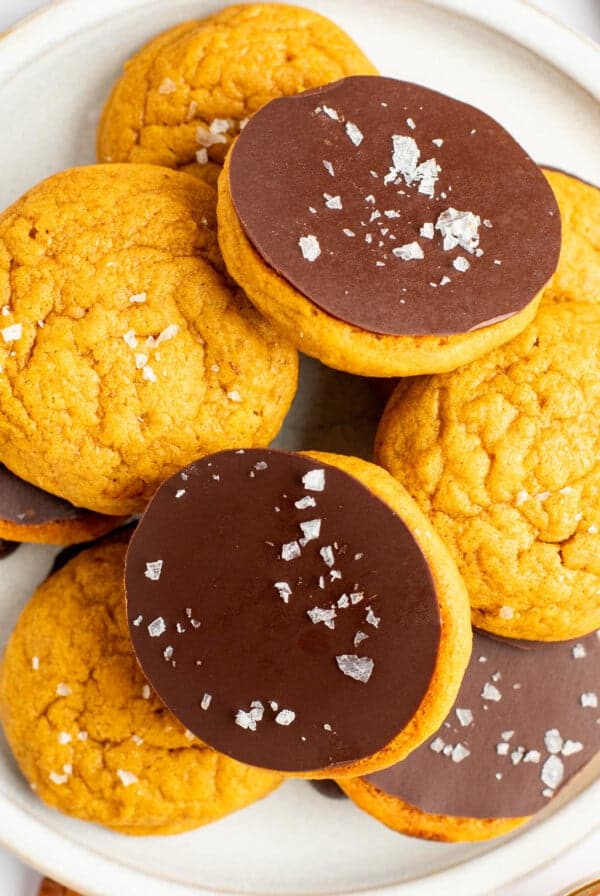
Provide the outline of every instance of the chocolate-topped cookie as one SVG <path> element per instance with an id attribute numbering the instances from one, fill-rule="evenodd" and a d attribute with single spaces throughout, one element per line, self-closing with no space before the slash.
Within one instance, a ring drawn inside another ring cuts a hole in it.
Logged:
<path id="1" fill-rule="evenodd" d="M 232 148 L 220 191 L 220 238 L 227 266 L 258 307 L 291 335 L 302 350 L 351 372 L 378 375 L 406 375 L 451 369 L 516 335 L 533 316 L 541 291 L 556 268 L 560 245 L 560 219 L 553 193 L 539 168 L 506 130 L 482 111 L 419 85 L 382 77 L 356 76 L 299 95 L 273 100 L 252 118 Z"/>
<path id="2" fill-rule="evenodd" d="M 402 488 L 381 469 L 359 460 L 332 455 L 302 455 L 270 450 L 231 450 L 199 460 L 163 484 L 151 502 L 131 540 L 125 569 L 130 633 L 142 669 L 167 706 L 202 741 L 245 763 L 301 776 L 328 777 L 378 769 L 403 757 L 441 723 L 457 690 L 470 652 L 470 632 L 464 587 L 446 550 Z"/>
<path id="3" fill-rule="evenodd" d="M 505 833 L 545 807 L 558 790 L 574 777 L 600 751 L 600 640 L 598 632 L 570 642 L 536 645 L 536 649 L 520 649 L 515 642 L 475 632 L 472 657 L 453 709 L 435 735 L 402 762 L 377 773 L 340 784 L 348 795 L 362 808 L 391 827 L 403 833 L 443 840 L 483 839 Z"/>
<path id="4" fill-rule="evenodd" d="M 80 508 L 25 481 L 0 464 L 0 538 L 16 542 L 68 545 L 92 540 L 109 532 L 122 522 L 123 518 L 103 515 Z"/>

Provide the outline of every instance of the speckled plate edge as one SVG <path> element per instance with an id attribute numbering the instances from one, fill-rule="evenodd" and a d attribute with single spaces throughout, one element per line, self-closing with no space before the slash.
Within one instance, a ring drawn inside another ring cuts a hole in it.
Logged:
<path id="1" fill-rule="evenodd" d="M 596 780 L 552 815 L 528 827 L 483 855 L 438 872 L 399 884 L 351 891 L 353 895 L 386 896 L 481 896 L 491 888 L 499 888 L 541 866 L 600 826 L 600 778 Z M 0 842 L 25 862 L 43 873 L 59 878 L 66 885 L 94 896 L 170 896 L 215 896 L 215 891 L 196 886 L 177 884 L 148 875 L 108 859 L 54 831 L 0 794 Z M 422 0 L 427 4 L 470 19 L 528 49 L 566 75 L 596 99 L 600 101 L 600 50 L 595 43 L 520 0 L 506 0 L 501 4 L 484 4 L 479 0 Z M 158 4 L 156 0 L 107 0 L 92 4 L 79 0 L 56 0 L 19 23 L 3 35 L 0 45 L 0 78 L 4 83 L 27 62 L 114 14 Z M 382 10 L 395 8 L 397 0 L 372 0 Z"/>

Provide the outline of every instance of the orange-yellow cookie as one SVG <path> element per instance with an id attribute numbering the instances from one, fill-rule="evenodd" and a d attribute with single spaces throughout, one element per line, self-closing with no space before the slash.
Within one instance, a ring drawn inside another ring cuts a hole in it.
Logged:
<path id="1" fill-rule="evenodd" d="M 90 541 L 103 536 L 123 522 L 123 518 L 101 515 L 77 507 L 28 483 L 16 476 L 5 467 L 0 464 L 0 539 L 17 542 L 67 545 Z"/>
<path id="2" fill-rule="evenodd" d="M 38 896 L 78 896 L 80 895 L 62 885 L 45 877 L 40 886 L 39 892 Z"/>
<path id="3" fill-rule="evenodd" d="M 278 786 L 280 776 L 250 768 L 212 751 L 188 733 L 155 696 L 137 666 L 127 632 L 123 578 L 127 534 L 121 534 L 81 553 L 40 586 L 18 620 L 0 666 L 0 717 L 7 740 L 24 776 L 43 802 L 67 814 L 106 826 L 124 834 L 149 835 L 177 833 L 206 824 L 258 800 Z"/>
<path id="4" fill-rule="evenodd" d="M 408 489 L 450 550 L 465 580 L 471 603 L 473 624 L 485 630 L 518 638 L 553 641 L 577 637 L 600 627 L 600 317 L 597 304 L 570 303 L 544 304 L 533 323 L 515 340 L 451 374 L 423 378 L 394 395 L 388 404 L 377 434 L 376 458 Z"/>
<path id="5" fill-rule="evenodd" d="M 509 832 L 546 807 L 553 797 L 595 759 L 600 749 L 600 728 L 597 723 L 598 683 L 600 679 L 600 641 L 595 632 L 578 641 L 543 645 L 491 637 L 475 631 L 472 657 L 452 711 L 435 735 L 403 761 L 374 775 L 338 781 L 341 788 L 363 809 L 393 829 L 409 835 L 444 841 L 483 840 Z"/>
<path id="6" fill-rule="evenodd" d="M 126 63 L 124 74 L 114 87 L 105 107 L 98 131 L 98 157 L 100 161 L 144 162 L 182 169 L 215 184 L 227 149 L 248 117 L 273 98 L 292 94 L 354 74 L 376 74 L 376 69 L 343 30 L 312 10 L 281 4 L 232 5 L 206 19 L 182 23 L 156 37 Z"/>
<path id="7" fill-rule="evenodd" d="M 120 515 L 142 510 L 159 483 L 186 462 L 220 447 L 266 445 L 276 436 L 294 395 L 297 377 L 297 353 L 224 276 L 217 241 L 213 190 L 196 178 L 153 165 L 99 165 L 65 171 L 37 185 L 0 216 L 0 302 L 4 306 L 0 342 L 0 407 L 0 460 L 19 477 L 74 504 L 104 514 Z"/>
<path id="8" fill-rule="evenodd" d="M 500 124 L 478 109 L 421 86 L 387 77 L 349 77 L 316 90 L 273 100 L 255 114 L 234 143 L 219 181 L 219 239 L 227 269 L 253 302 L 300 350 L 335 368 L 363 376 L 395 377 L 449 371 L 482 355 L 518 334 L 533 319 L 545 286 L 556 267 L 560 245 L 560 220 L 554 195 L 539 168 Z"/>
<path id="9" fill-rule="evenodd" d="M 464 586 L 448 553 L 409 495 L 383 469 L 355 458 L 316 453 L 303 454 L 257 449 L 219 452 L 190 465 L 159 488 L 132 537 L 127 557 L 126 585 L 130 633 L 140 665 L 164 701 L 185 726 L 216 749 L 249 764 L 301 777 L 351 776 L 382 768 L 404 758 L 442 723 L 460 684 L 472 647 L 468 602 Z"/>
<path id="10" fill-rule="evenodd" d="M 553 191 L 559 207 L 562 223 L 562 239 L 560 256 L 557 269 L 544 292 L 544 300 L 600 303 L 600 189 L 565 172 L 544 168 L 544 173 Z"/>

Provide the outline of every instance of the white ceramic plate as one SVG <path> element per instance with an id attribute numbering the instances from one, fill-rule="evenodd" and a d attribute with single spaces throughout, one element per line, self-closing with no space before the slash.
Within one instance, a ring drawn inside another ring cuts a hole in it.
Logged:
<path id="1" fill-rule="evenodd" d="M 394 893 L 403 896 L 478 896 L 540 865 L 590 831 L 600 818 L 600 783 L 589 771 L 579 790 L 517 836 L 482 845 L 433 844 L 399 837 L 346 803 L 324 799 L 305 782 L 289 782 L 266 801 L 203 830 L 173 838 L 128 839 L 64 817 L 44 808 L 29 792 L 0 739 L 0 840 L 32 865 L 91 896 L 187 896 L 204 893 L 271 894 Z M 347 29 L 387 74 L 418 81 L 478 105 L 504 123 L 537 160 L 570 170 L 592 181 L 600 182 L 600 155 L 598 151 L 600 63 L 596 47 L 516 0 L 494 4 L 473 0 L 422 2 L 383 0 L 305 0 Z M 122 61 L 152 34 L 184 18 L 203 16 L 218 5 L 218 0 L 64 0 L 24 23 L 0 43 L 0 208 L 38 180 L 64 167 L 93 161 L 97 114 Z M 300 394 L 279 444 L 292 448 L 313 447 L 367 454 L 381 401 L 367 382 L 333 373 L 310 361 L 304 366 Z M 52 549 L 24 546 L 0 565 L 0 643 L 8 635 L 24 602 L 50 566 Z"/>

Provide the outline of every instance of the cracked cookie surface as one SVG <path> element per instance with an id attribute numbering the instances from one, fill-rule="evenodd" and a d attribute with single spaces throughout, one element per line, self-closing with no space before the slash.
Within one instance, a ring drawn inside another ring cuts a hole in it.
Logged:
<path id="1" fill-rule="evenodd" d="M 564 172 L 550 169 L 542 169 L 554 193 L 559 206 L 562 223 L 562 243 L 558 267 L 544 292 L 543 301 L 573 301 L 600 304 L 600 189 Z"/>
<path id="2" fill-rule="evenodd" d="M 104 165 L 69 170 L 40 183 L 0 216 L 0 304 L 4 306 L 0 342 L 0 403 L 0 459 L 18 476 L 79 506 L 105 514 L 123 515 L 143 508 L 160 482 L 185 464 L 219 448 L 265 446 L 276 436 L 294 395 L 297 378 L 297 354 L 254 309 L 241 291 L 224 279 L 217 242 L 214 193 L 209 186 L 187 175 L 150 165 Z"/>
<path id="3" fill-rule="evenodd" d="M 377 461 L 399 479 L 421 506 L 455 558 L 469 591 L 474 625 L 497 634 L 533 640 L 560 640 L 577 637 L 600 627 L 600 318 L 597 307 L 579 302 L 544 305 L 535 320 L 521 335 L 503 347 L 451 374 L 418 379 L 394 395 L 387 406 L 377 435 Z"/>
<path id="4" fill-rule="evenodd" d="M 185 22 L 155 37 L 125 65 L 125 70 L 108 99 L 99 126 L 97 150 L 100 161 L 152 163 L 184 170 L 215 185 L 228 147 L 244 121 L 271 99 L 304 91 L 352 74 L 378 74 L 375 68 L 346 33 L 329 20 L 308 9 L 269 3 L 231 6 L 204 20 Z"/>
<path id="5" fill-rule="evenodd" d="M 277 774 L 250 768 L 212 750 L 191 736 L 151 691 L 137 665 L 128 635 L 123 584 L 126 538 L 121 534 L 81 553 L 41 585 L 19 619 L 0 666 L 0 716 L 8 742 L 25 777 L 42 801 L 64 813 L 129 834 L 171 834 L 198 827 L 254 802 L 271 792 L 282 780 Z"/>

